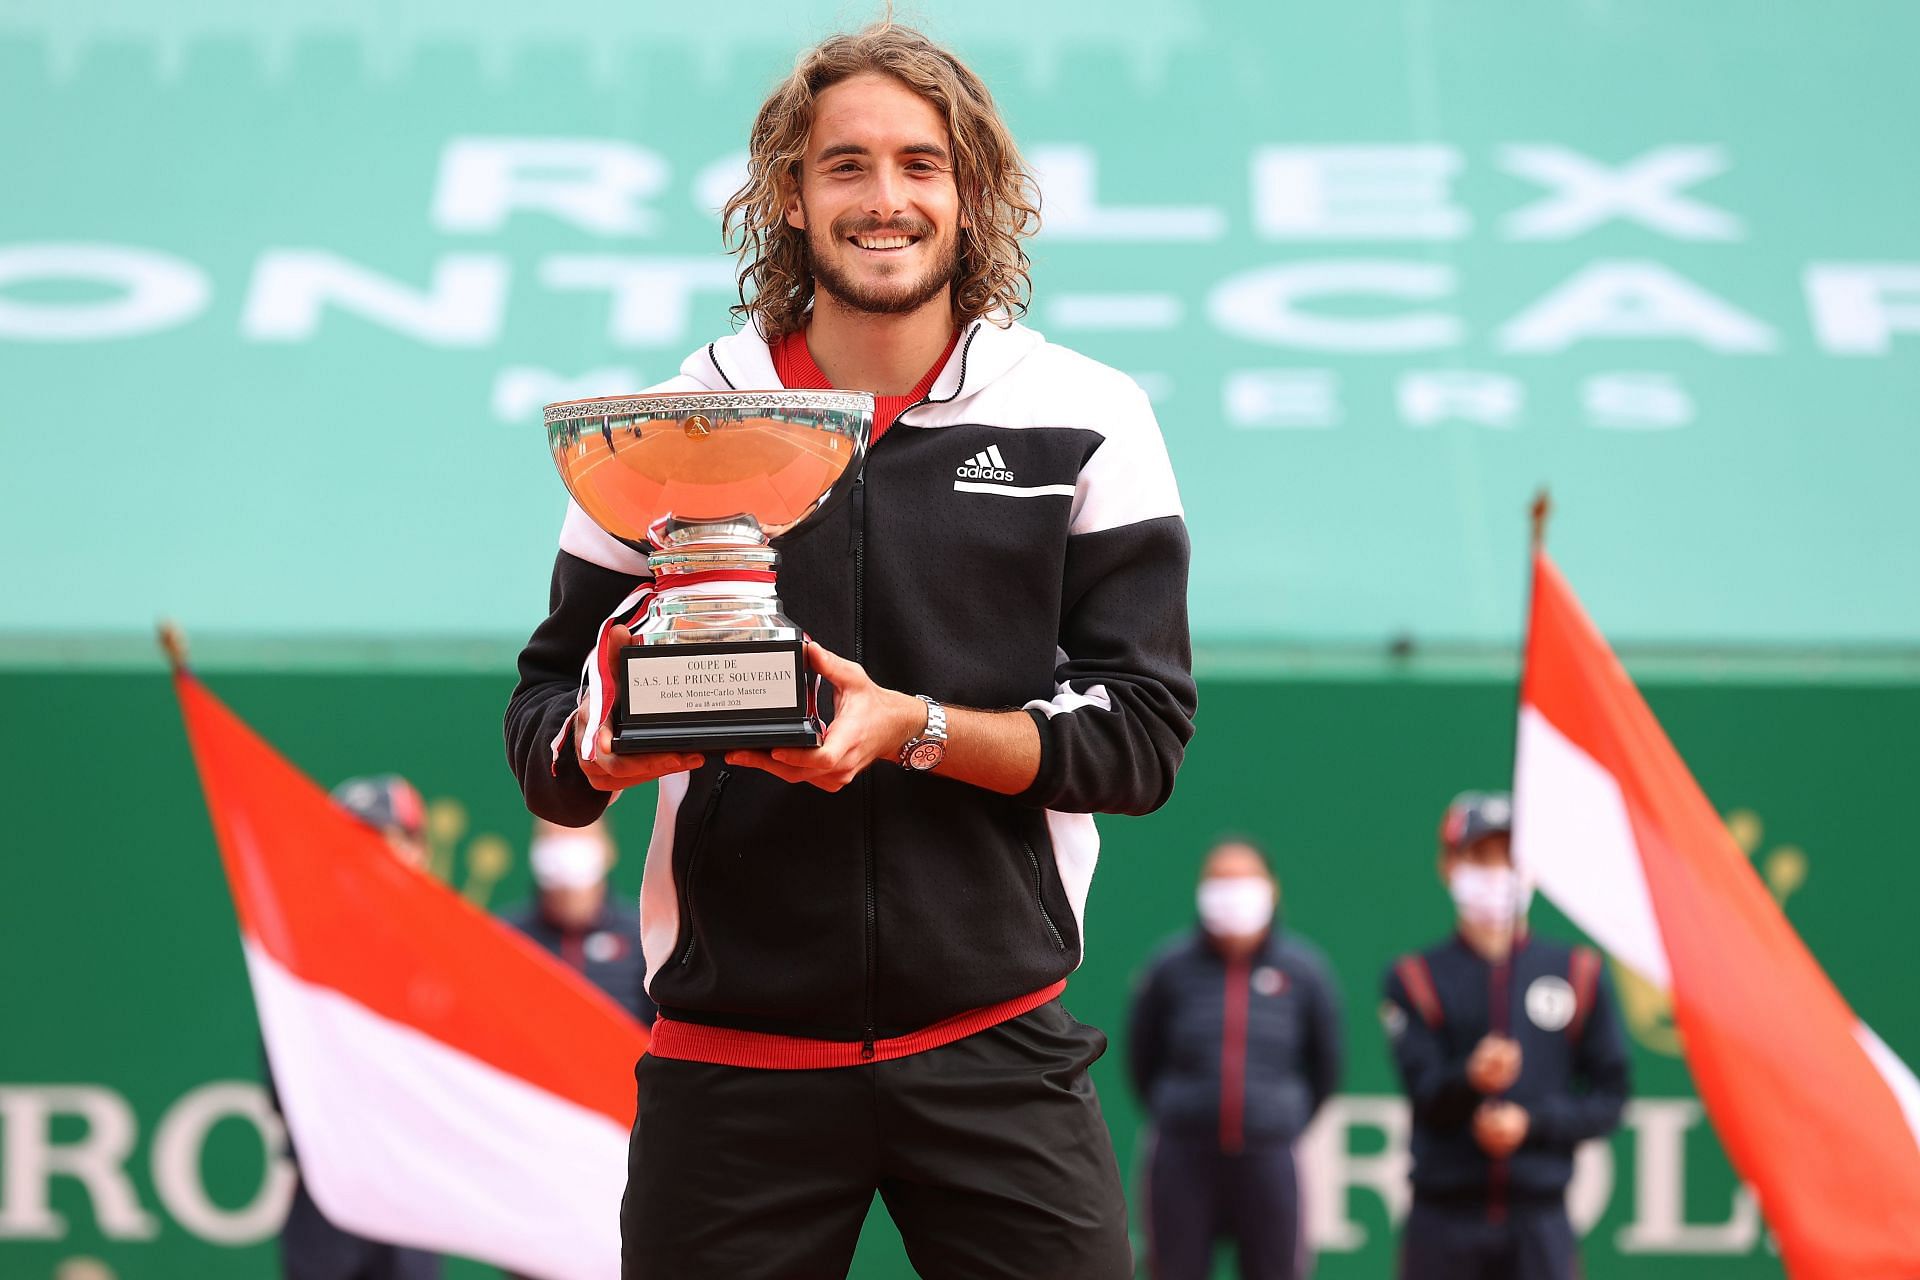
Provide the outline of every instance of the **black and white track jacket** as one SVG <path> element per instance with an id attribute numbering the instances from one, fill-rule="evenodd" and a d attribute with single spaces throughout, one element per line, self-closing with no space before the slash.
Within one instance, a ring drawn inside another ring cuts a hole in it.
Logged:
<path id="1" fill-rule="evenodd" d="M 881 761 L 837 794 L 725 764 L 716 753 L 698 771 L 663 778 L 640 898 L 648 990 L 665 1016 L 683 1021 L 845 1042 L 903 1035 L 955 1014 L 1033 993 L 1068 975 L 1081 962 L 1083 910 L 1098 851 L 1093 812 L 1145 814 L 1168 800 L 1195 714 L 1186 600 L 1189 542 L 1167 453 L 1146 395 L 1127 377 L 1022 327 L 979 320 L 969 326 L 926 399 L 906 409 L 870 452 L 849 501 L 780 541 L 779 594 L 785 612 L 826 648 L 861 663 L 879 685 L 974 709 L 1026 708 L 1040 730 L 1041 764 L 1033 785 L 1011 798 Z M 602 622 L 647 573 L 646 559 L 571 507 L 561 533 L 548 614 L 525 647 L 505 723 L 508 754 L 532 812 L 561 824 L 587 824 L 609 799 L 588 785 L 571 749 L 551 749 L 575 706 L 580 670 Z M 769 346 L 752 328 L 698 350 L 659 391 L 778 389 Z"/>

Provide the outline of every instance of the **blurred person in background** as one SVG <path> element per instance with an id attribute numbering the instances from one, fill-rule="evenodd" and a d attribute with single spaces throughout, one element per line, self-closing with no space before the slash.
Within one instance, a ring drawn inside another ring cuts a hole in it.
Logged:
<path id="1" fill-rule="evenodd" d="M 1629 1090 L 1627 1045 L 1597 951 L 1535 937 L 1526 924 L 1532 889 L 1511 855 L 1512 803 L 1505 793 L 1467 792 L 1448 806 L 1440 831 L 1439 871 L 1456 907 L 1458 931 L 1443 943 L 1397 960 L 1386 973 L 1382 1018 L 1411 1108 L 1413 1206 L 1403 1229 L 1402 1280 L 1573 1280 L 1579 1273 L 1576 1241 L 1564 1204 L 1576 1145 L 1617 1128 Z"/>
<path id="2" fill-rule="evenodd" d="M 655 1008 L 645 989 L 645 966 L 640 944 L 638 908 L 611 898 L 607 879 L 618 853 L 603 820 L 575 830 L 535 819 L 528 858 L 536 891 L 533 901 L 503 910 L 502 920 L 535 941 L 609 995 L 647 1027 L 654 1020 Z"/>
<path id="3" fill-rule="evenodd" d="M 331 794 L 335 802 L 360 821 L 382 834 L 395 857 L 404 865 L 423 873 L 428 870 L 430 853 L 426 837 L 426 812 L 421 795 L 408 780 L 396 773 L 351 778 L 339 784 Z"/>
<path id="4" fill-rule="evenodd" d="M 1197 893 L 1199 925 L 1162 949 L 1139 978 L 1129 1023 L 1128 1062 L 1132 1084 L 1151 1122 L 1144 1217 L 1153 1280 L 1205 1280 L 1217 1239 L 1234 1241 L 1242 1280 L 1293 1280 L 1309 1270 L 1294 1144 L 1338 1084 L 1342 1055 L 1339 1000 L 1319 950 L 1277 924 L 1278 883 L 1265 852 L 1249 839 L 1234 837 L 1218 841 L 1205 857 Z"/>
<path id="5" fill-rule="evenodd" d="M 645 1026 L 650 1026 L 657 1010 L 645 990 L 646 971 L 640 941 L 638 908 L 615 901 L 609 893 L 608 877 L 618 857 L 617 847 L 603 817 L 581 828 L 563 827 L 535 818 L 527 857 L 535 889 L 533 900 L 500 911 L 500 919 L 535 942 L 598 987 Z M 534 1280 L 516 1273 L 503 1272 L 507 1280 Z"/>
<path id="6" fill-rule="evenodd" d="M 438 1280 L 442 1268 L 437 1254 L 367 1239 L 338 1228 L 326 1219 L 309 1194 L 289 1136 L 288 1158 L 297 1173 L 295 1190 L 281 1234 L 282 1269 L 286 1280 Z M 332 791 L 334 801 L 360 821 L 382 834 L 394 856 L 405 865 L 425 875 L 428 862 L 428 848 L 425 836 L 425 806 L 417 789 L 404 778 L 392 773 L 347 779 Z M 276 1112 L 280 1104 L 269 1072 L 267 1084 Z"/>

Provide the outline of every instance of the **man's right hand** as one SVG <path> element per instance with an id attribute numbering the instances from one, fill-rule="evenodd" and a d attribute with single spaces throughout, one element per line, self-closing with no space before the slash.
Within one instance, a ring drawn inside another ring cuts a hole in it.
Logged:
<path id="1" fill-rule="evenodd" d="M 666 775 L 694 770 L 705 762 L 701 753 L 669 753 L 615 754 L 612 749 L 613 735 L 611 726 L 599 726 L 597 730 L 592 757 L 581 759 L 582 771 L 591 786 L 601 791 L 618 792 L 629 787 L 656 780 Z M 577 749 L 584 748 L 584 735 L 590 731 L 586 702 L 583 697 L 574 713 L 574 733 Z M 617 625 L 608 629 L 607 644 L 615 650 L 632 642 L 628 628 Z"/>
<path id="2" fill-rule="evenodd" d="M 1477 1091 L 1486 1095 L 1498 1094 L 1510 1088 L 1517 1080 L 1521 1067 L 1521 1050 L 1517 1042 L 1508 1037 L 1489 1034 L 1481 1040 L 1467 1062 L 1468 1083 Z"/>
<path id="3" fill-rule="evenodd" d="M 1522 1107 L 1511 1102 L 1488 1101 L 1481 1104 L 1473 1117 L 1472 1130 L 1476 1143 L 1493 1159 L 1504 1159 L 1510 1156 L 1524 1141 L 1530 1126 L 1530 1116 Z"/>

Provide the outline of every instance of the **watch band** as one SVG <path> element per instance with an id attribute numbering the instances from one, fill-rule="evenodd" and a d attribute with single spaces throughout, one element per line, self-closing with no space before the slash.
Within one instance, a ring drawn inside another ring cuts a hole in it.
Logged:
<path id="1" fill-rule="evenodd" d="M 928 715 L 927 724 L 921 736 L 926 739 L 945 743 L 948 737 L 946 708 L 940 703 L 926 694 L 915 695 L 926 704 Z"/>
<path id="2" fill-rule="evenodd" d="M 946 710 L 939 702 L 926 694 L 914 695 L 926 704 L 927 718 L 924 728 L 904 744 L 898 756 L 898 762 L 904 768 L 916 771 L 927 771 L 938 765 L 943 758 L 948 735 Z M 922 752 L 921 748 L 931 746 L 935 750 Z"/>

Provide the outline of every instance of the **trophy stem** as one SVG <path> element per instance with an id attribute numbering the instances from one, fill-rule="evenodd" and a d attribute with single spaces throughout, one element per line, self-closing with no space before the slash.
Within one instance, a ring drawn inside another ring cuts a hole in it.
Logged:
<path id="1" fill-rule="evenodd" d="M 780 553 L 770 546 L 752 517 L 735 517 L 724 520 L 675 522 L 654 532 L 661 549 L 648 556 L 657 591 L 633 636 L 635 645 L 650 646 L 714 643 L 770 643 L 799 648 L 805 636 L 782 612 L 775 585 Z"/>
<path id="2" fill-rule="evenodd" d="M 774 582 L 780 555 L 771 546 L 748 547 L 720 544 L 693 544 L 651 554 L 648 558 L 649 567 L 660 589 L 665 590 L 702 581 Z"/>
<path id="3" fill-rule="evenodd" d="M 648 557 L 658 589 L 619 659 L 623 675 L 613 749 L 618 753 L 724 750 L 728 747 L 818 747 L 824 736 L 802 630 L 782 613 L 774 582 L 780 554 L 768 545 L 686 541 Z"/>

